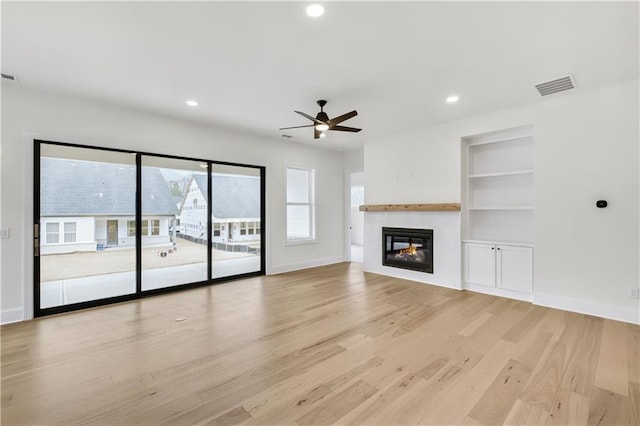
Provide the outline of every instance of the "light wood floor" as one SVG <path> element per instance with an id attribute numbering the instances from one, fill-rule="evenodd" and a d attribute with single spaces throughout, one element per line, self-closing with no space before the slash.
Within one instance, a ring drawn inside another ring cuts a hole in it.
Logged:
<path id="1" fill-rule="evenodd" d="M 155 424 L 188 425 L 197 423 L 265 425 L 386 424 L 640 424 L 640 330 L 639 326 L 545 308 L 518 301 L 430 286 L 361 272 L 359 264 L 342 264 L 291 273 L 245 280 L 2 327 L 2 424 Z"/>

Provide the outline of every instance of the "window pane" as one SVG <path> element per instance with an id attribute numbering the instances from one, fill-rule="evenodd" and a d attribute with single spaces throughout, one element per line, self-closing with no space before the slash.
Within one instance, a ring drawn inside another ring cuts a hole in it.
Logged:
<path id="1" fill-rule="evenodd" d="M 248 167 L 213 164 L 211 177 L 212 181 L 212 221 L 214 222 L 212 260 L 212 271 L 214 279 L 239 274 L 261 271 L 261 239 L 247 232 L 248 222 L 259 222 L 261 215 L 261 178 L 260 169 Z"/>
<path id="2" fill-rule="evenodd" d="M 287 205 L 287 239 L 296 239 L 311 238 L 310 227 L 310 206 Z"/>
<path id="3" fill-rule="evenodd" d="M 136 235 L 136 225 L 135 221 L 131 220 L 128 220 L 127 223 L 127 236 L 130 237 L 135 237 Z"/>
<path id="4" fill-rule="evenodd" d="M 76 223 L 74 222 L 65 222 L 64 225 L 64 241 L 65 243 L 74 242 L 76 241 Z"/>
<path id="5" fill-rule="evenodd" d="M 309 192 L 310 174 L 310 170 L 292 169 L 287 169 L 287 203 L 308 203 L 310 200 Z"/>
<path id="6" fill-rule="evenodd" d="M 46 226 L 46 240 L 47 244 L 54 244 L 59 243 L 59 223 L 47 223 Z"/>
<path id="7" fill-rule="evenodd" d="M 127 222 L 135 217 L 135 185 L 136 179 L 135 157 L 128 153 L 114 152 L 87 148 L 71 147 L 42 143 L 40 148 L 40 222 L 46 224 L 47 240 L 40 248 L 40 308 L 48 308 L 136 293 L 135 222 L 132 236 L 128 237 Z"/>
<path id="8" fill-rule="evenodd" d="M 206 205 L 207 187 L 207 175 L 198 161 L 176 159 L 143 155 L 142 160 L 142 214 L 149 219 L 142 220 L 142 291 L 207 281 L 207 259 L 206 210 L 199 209 L 199 204 Z"/>

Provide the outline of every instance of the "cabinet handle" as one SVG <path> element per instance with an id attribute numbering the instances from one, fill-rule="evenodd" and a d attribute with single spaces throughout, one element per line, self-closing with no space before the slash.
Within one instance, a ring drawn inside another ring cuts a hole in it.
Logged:
<path id="1" fill-rule="evenodd" d="M 502 249 L 498 247 L 497 250 L 501 250 Z"/>
<path id="2" fill-rule="evenodd" d="M 490 248 L 493 250 L 496 248 L 492 247 Z"/>

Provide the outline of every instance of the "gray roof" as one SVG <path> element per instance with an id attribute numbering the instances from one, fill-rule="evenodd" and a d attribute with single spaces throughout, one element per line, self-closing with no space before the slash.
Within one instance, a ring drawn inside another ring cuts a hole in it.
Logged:
<path id="1" fill-rule="evenodd" d="M 213 214 L 214 218 L 224 219 L 225 218 L 260 218 L 260 179 L 256 177 L 250 176 L 217 174 L 212 175 Z M 208 203 L 207 190 L 207 175 L 196 175 L 192 176 Z"/>
<path id="2" fill-rule="evenodd" d="M 133 216 L 135 212 L 136 175 L 134 165 L 115 164 L 41 157 L 40 165 L 41 185 L 40 208 L 42 216 L 82 216 L 105 215 L 122 215 Z M 179 212 L 172 196 L 159 168 L 143 168 L 142 180 L 143 190 L 142 208 L 144 215 L 174 215 Z"/>

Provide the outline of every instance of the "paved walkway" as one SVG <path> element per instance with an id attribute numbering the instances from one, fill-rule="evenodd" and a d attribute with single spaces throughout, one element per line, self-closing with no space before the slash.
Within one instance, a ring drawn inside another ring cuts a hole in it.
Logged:
<path id="1" fill-rule="evenodd" d="M 46 308 L 135 293 L 135 271 L 96 275 L 77 278 L 47 281 L 41 283 L 41 308 Z M 143 270 L 142 283 L 143 291 L 202 281 L 206 281 L 206 263 L 196 263 L 185 265 L 173 266 Z M 213 277 L 218 278 L 260 270 L 260 256 L 255 256 L 215 261 L 213 265 Z"/>

